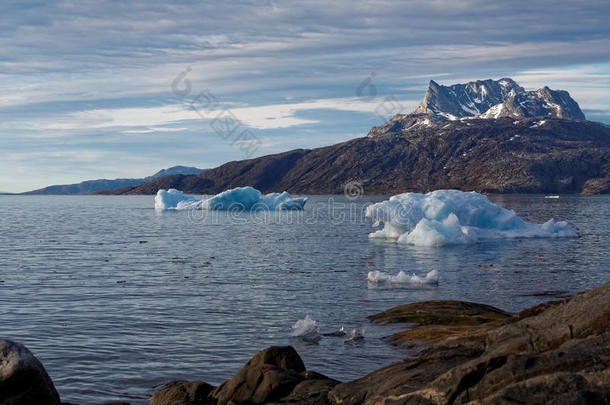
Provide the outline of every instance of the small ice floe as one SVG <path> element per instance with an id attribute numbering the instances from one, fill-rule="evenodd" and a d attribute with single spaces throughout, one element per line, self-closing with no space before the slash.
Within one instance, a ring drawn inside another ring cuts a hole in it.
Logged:
<path id="1" fill-rule="evenodd" d="M 421 277 L 414 274 L 410 276 L 401 271 L 395 276 L 379 271 L 372 271 L 368 273 L 367 281 L 373 283 L 379 283 L 388 282 L 400 284 L 417 284 L 421 285 L 426 284 L 437 285 L 439 281 L 439 274 L 437 270 L 433 270 L 428 272 L 425 277 Z"/>
<path id="2" fill-rule="evenodd" d="M 346 335 L 345 329 L 342 325 L 338 330 L 331 332 L 322 334 L 324 335 L 322 336 L 337 337 L 342 337 Z"/>
<path id="3" fill-rule="evenodd" d="M 352 344 L 364 341 L 366 329 L 366 327 L 363 327 L 359 329 L 352 329 L 346 336 L 346 340 L 345 338 L 344 344 Z"/>
<path id="4" fill-rule="evenodd" d="M 544 197 L 546 199 L 558 199 L 561 197 L 558 195 L 549 195 Z"/>
<path id="5" fill-rule="evenodd" d="M 312 319 L 308 314 L 305 319 L 299 320 L 292 326 L 292 331 L 291 336 L 298 338 L 306 342 L 311 343 L 315 343 L 320 342 L 321 338 L 318 327 L 316 321 Z"/>

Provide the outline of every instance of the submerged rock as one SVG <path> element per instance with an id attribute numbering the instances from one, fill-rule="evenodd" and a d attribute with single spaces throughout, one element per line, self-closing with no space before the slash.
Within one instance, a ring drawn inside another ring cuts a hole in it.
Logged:
<path id="1" fill-rule="evenodd" d="M 54 405 L 60 403 L 60 399 L 51 379 L 40 361 L 22 344 L 6 340 L 0 340 L 0 405 Z"/>

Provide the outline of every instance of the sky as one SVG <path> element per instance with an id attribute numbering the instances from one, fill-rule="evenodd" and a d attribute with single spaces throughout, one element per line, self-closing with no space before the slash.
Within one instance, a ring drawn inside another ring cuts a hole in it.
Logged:
<path id="1" fill-rule="evenodd" d="M 543 87 L 568 90 L 589 120 L 610 123 L 610 1 L 539 1 L 447 0 L 409 1 L 240 1 L 228 2 L 148 0 L 142 1 L 1 1 L 0 8 L 0 192 L 21 192 L 55 184 L 64 184 L 99 178 L 144 177 L 169 166 L 182 165 L 210 168 L 226 162 L 299 148 L 313 148 L 365 136 L 372 126 L 380 125 L 396 113 L 410 113 L 419 104 L 431 79 L 445 85 L 480 79 L 511 77 L 528 90 Z"/>

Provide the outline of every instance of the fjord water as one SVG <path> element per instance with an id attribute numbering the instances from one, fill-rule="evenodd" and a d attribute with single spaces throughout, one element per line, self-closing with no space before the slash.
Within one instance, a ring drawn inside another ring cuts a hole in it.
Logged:
<path id="1" fill-rule="evenodd" d="M 566 220 L 582 235 L 576 239 L 522 239 L 489 241 L 472 245 L 419 248 L 368 239 L 372 223 L 363 218 L 365 205 L 388 198 L 384 196 L 368 196 L 350 200 L 342 196 L 311 196 L 304 211 L 251 213 L 154 211 L 152 196 L 0 196 L 0 338 L 21 341 L 44 363 L 64 401 L 85 404 L 122 398 L 136 404 L 146 403 L 154 385 L 174 379 L 202 380 L 216 384 L 229 377 L 258 350 L 273 344 L 293 344 L 309 368 L 341 380 L 349 380 L 413 354 L 385 343 L 380 339 L 401 327 L 369 325 L 365 317 L 396 305 L 431 299 L 457 299 L 483 302 L 512 312 L 556 297 L 594 287 L 610 280 L 610 196 L 563 196 L 550 200 L 541 195 L 494 195 L 491 200 L 530 221 Z M 317 346 L 290 338 L 290 325 L 308 315 L 319 322 L 322 332 L 367 326 L 365 341 L 347 345 L 342 338 L 324 337 Z M 368 271 L 424 275 L 435 268 L 441 274 L 438 286 L 371 284 L 366 282 Z"/>

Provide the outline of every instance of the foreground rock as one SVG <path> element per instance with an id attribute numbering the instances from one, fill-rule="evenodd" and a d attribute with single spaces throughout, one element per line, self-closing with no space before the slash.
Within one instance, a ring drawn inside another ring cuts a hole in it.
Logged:
<path id="1" fill-rule="evenodd" d="M 327 395 L 331 403 L 344 405 L 353 404 L 379 405 L 384 404 L 452 404 L 456 403 L 505 404 L 610 404 L 610 282 L 600 288 L 552 303 L 547 303 L 524 311 L 507 320 L 504 325 L 481 332 L 468 333 L 439 340 L 414 360 L 398 363 L 372 373 L 361 379 L 337 386 Z"/>
<path id="2" fill-rule="evenodd" d="M 288 347 L 271 347 L 258 353 L 240 369 L 232 379 L 222 384 L 211 393 L 213 400 L 219 405 L 234 403 L 262 404 L 272 402 L 307 404 L 326 404 L 326 394 L 337 382 L 319 374 L 306 372 L 305 366 L 294 348 Z"/>
<path id="3" fill-rule="evenodd" d="M 0 405 L 24 405 L 28 404 L 47 405 L 54 405 L 60 402 L 59 396 L 52 382 L 45 369 L 38 359 L 22 344 L 6 340 L 0 340 Z"/>
<path id="4" fill-rule="evenodd" d="M 163 386 L 161 390 L 155 393 L 150 400 L 150 405 L 190 404 L 193 405 L 204 405 L 211 402 L 208 398 L 209 393 L 213 390 L 214 387 L 204 382 L 196 381 L 171 381 Z"/>

